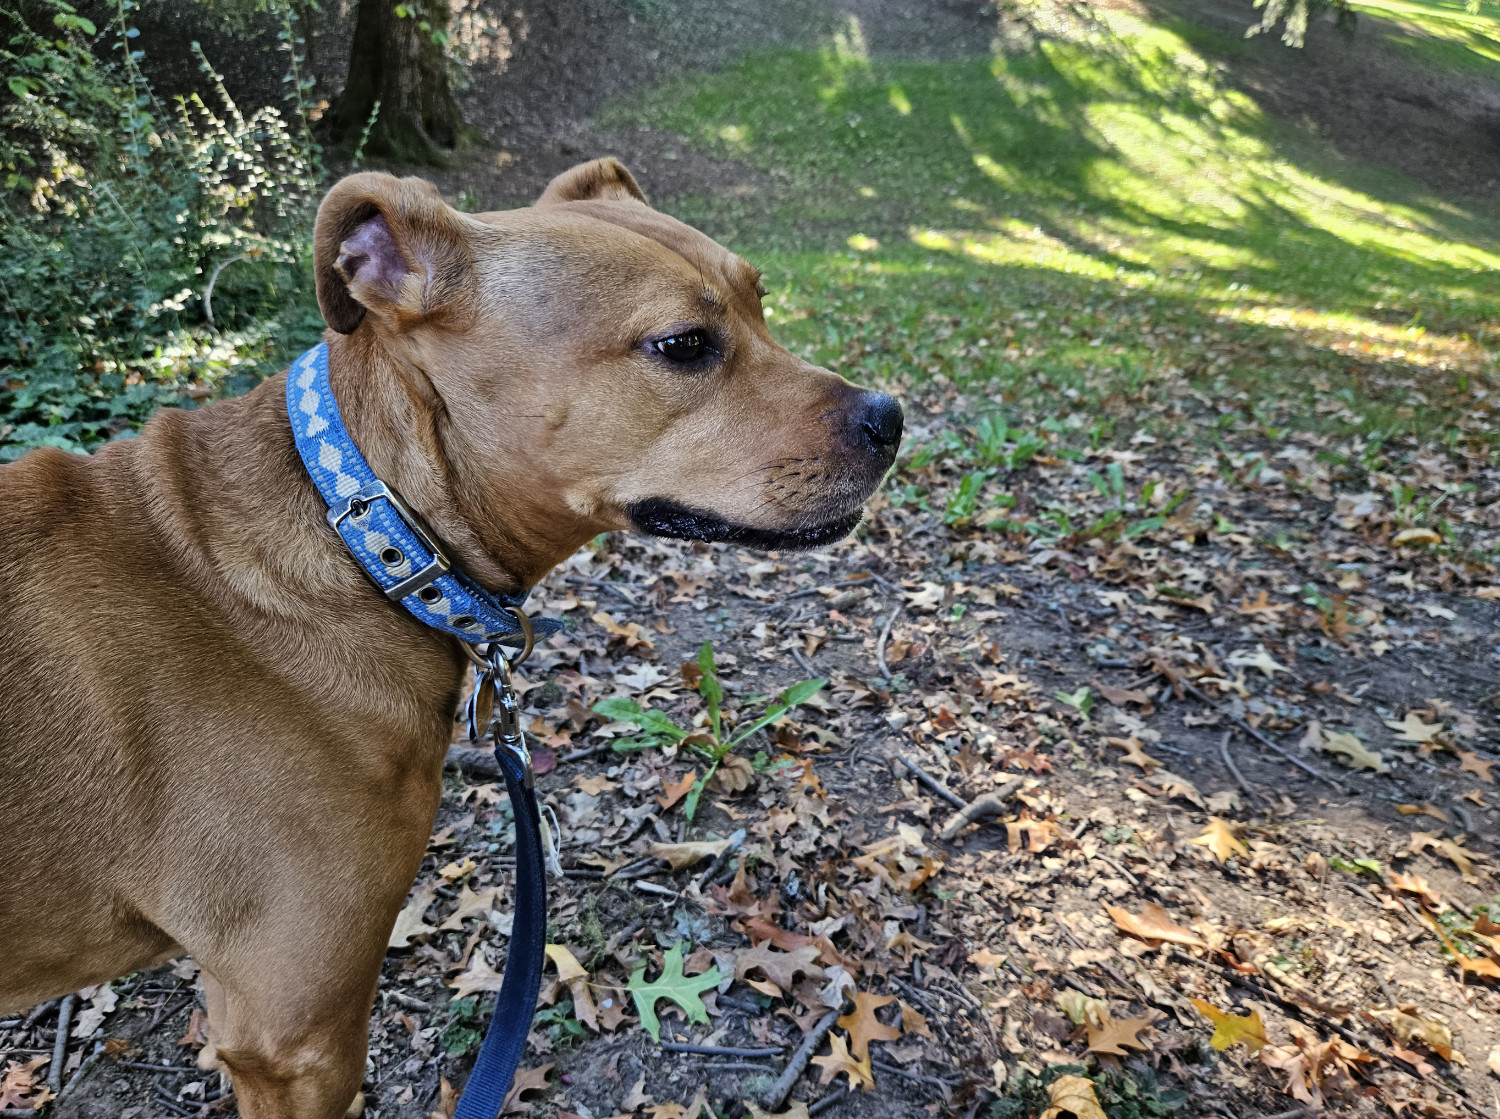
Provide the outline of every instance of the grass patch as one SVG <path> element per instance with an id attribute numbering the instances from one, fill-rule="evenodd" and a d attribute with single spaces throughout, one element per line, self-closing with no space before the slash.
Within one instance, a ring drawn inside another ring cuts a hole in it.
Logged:
<path id="1" fill-rule="evenodd" d="M 1179 34 L 1112 12 L 1108 24 L 1013 55 L 935 63 L 869 58 L 853 21 L 826 51 L 761 53 L 718 73 L 690 76 L 607 112 L 608 123 L 672 129 L 719 155 L 737 158 L 769 172 L 770 187 L 750 199 L 687 199 L 673 208 L 751 255 L 773 278 L 772 314 L 783 338 L 824 364 L 897 383 L 936 379 L 1054 412 L 1077 428 L 1146 413 L 1170 436 L 1174 378 L 1186 375 L 1192 391 L 1274 431 L 1288 425 L 1353 433 L 1488 438 L 1500 293 L 1490 278 L 1500 263 L 1500 221 L 1433 198 L 1408 180 L 1372 169 L 1325 165 L 1238 93 Z"/>

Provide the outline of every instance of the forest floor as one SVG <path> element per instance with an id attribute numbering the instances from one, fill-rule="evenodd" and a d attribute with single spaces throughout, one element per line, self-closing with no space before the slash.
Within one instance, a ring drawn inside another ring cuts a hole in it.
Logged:
<path id="1" fill-rule="evenodd" d="M 542 797 L 561 823 L 561 877 L 552 881 L 549 984 L 510 1111 L 541 1116 L 966 1115 L 1132 1119 L 1386 1114 L 1500 1119 L 1500 904 L 1494 764 L 1500 760 L 1500 475 L 1495 456 L 1500 244 L 1494 23 L 1433 2 L 1366 17 L 1351 44 L 1318 26 L 1303 54 L 1240 33 L 1250 6 L 1152 3 L 1059 9 L 1046 25 L 1003 24 L 974 4 L 716 5 L 639 1 L 472 13 L 476 64 L 467 110 L 497 146 L 433 177 L 467 210 L 523 203 L 570 163 L 608 152 L 624 157 L 658 205 L 704 228 L 766 270 L 772 330 L 797 353 L 901 398 L 909 432 L 900 462 L 854 539 L 813 554 L 763 554 L 610 535 L 577 555 L 534 592 L 533 608 L 569 623 L 522 670 Z M 506 950 L 510 888 L 509 807 L 479 753 L 458 753 L 428 857 L 398 926 L 371 1021 L 367 1115 L 446 1118 L 471 1063 Z M 67 1068 L 93 1061 L 56 1113 L 141 1119 L 224 1113 L 234 1097 L 191 1065 L 203 1021 L 190 960 L 86 993 Z M 717 678 L 729 728 L 808 678 L 827 683 L 744 744 L 695 797 L 710 764 L 693 745 L 644 737 L 625 715 L 634 702 L 704 736 Z M 39 1101 L 57 1015 L 0 1024 L 10 1110 Z M 817 1058 L 781 1105 L 763 1097 L 807 1038 Z M 953 819 L 988 796 L 992 815 Z"/>

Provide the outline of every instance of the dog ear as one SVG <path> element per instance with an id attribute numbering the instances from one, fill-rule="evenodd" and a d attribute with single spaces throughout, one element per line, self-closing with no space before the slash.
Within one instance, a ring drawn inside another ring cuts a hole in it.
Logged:
<path id="1" fill-rule="evenodd" d="M 551 204 L 592 200 L 637 201 L 647 205 L 647 200 L 632 174 L 614 157 L 606 157 L 577 165 L 554 178 L 537 201 L 538 206 Z"/>
<path id="2" fill-rule="evenodd" d="M 399 333 L 438 317 L 460 321 L 471 313 L 470 281 L 474 255 L 461 217 L 448 207 L 431 184 L 416 178 L 399 179 L 383 173 L 361 173 L 343 179 L 331 189 L 319 207 L 314 234 L 315 279 L 319 305 L 327 325 L 345 335 L 353 332 L 370 311 Z"/>

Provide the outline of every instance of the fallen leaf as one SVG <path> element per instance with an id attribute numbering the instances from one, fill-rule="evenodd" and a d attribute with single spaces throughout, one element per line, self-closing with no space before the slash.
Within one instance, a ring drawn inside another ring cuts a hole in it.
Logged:
<path id="1" fill-rule="evenodd" d="M 1190 1000 L 1193 1006 L 1214 1024 L 1215 1029 L 1209 1043 L 1216 1050 L 1222 1051 L 1237 1043 L 1244 1043 L 1252 1055 L 1267 1043 L 1264 1024 L 1257 1011 L 1253 1008 L 1247 1016 L 1239 1016 L 1220 1010 L 1207 1001 L 1195 998 Z"/>
<path id="2" fill-rule="evenodd" d="M 1493 1074 L 1500 1078 L 1500 1045 L 1493 1047 L 1486 1061 L 1486 1068 Z"/>
<path id="3" fill-rule="evenodd" d="M 662 786 L 664 794 L 656 798 L 664 811 L 670 809 L 682 799 L 690 791 L 698 776 L 696 767 L 684 775 L 678 783 L 674 784 L 664 780 Z"/>
<path id="4" fill-rule="evenodd" d="M 1217 816 L 1210 816 L 1206 831 L 1188 842 L 1205 847 L 1212 853 L 1216 861 L 1221 864 L 1229 857 L 1249 855 L 1248 848 L 1235 836 L 1229 823 Z"/>
<path id="5" fill-rule="evenodd" d="M 1204 943 L 1198 936 L 1174 924 L 1161 906 L 1155 903 L 1147 903 L 1138 917 L 1121 908 L 1105 905 L 1106 911 L 1122 931 L 1146 940 L 1163 940 L 1190 946 L 1205 947 Z"/>
<path id="6" fill-rule="evenodd" d="M 896 1000 L 895 996 L 874 994 L 869 992 L 857 992 L 854 997 L 855 1008 L 853 1012 L 838 1019 L 836 1024 L 849 1033 L 852 1052 L 858 1060 L 865 1061 L 868 1057 L 868 1046 L 871 1041 L 892 1041 L 900 1039 L 900 1029 L 882 1024 L 876 1017 L 876 1010 Z"/>
<path id="7" fill-rule="evenodd" d="M 700 997 L 701 992 L 717 987 L 722 978 L 716 966 L 704 974 L 688 977 L 683 974 L 683 951 L 685 942 L 680 940 L 664 955 L 662 972 L 657 979 L 649 983 L 644 981 L 646 966 L 643 962 L 632 974 L 628 985 L 643 1026 L 655 1042 L 660 1040 L 660 1025 L 655 1008 L 658 1001 L 664 998 L 676 1003 L 686 1014 L 690 1022 L 705 1023 L 710 1019 Z"/>
<path id="8" fill-rule="evenodd" d="M 1441 536 L 1430 528 L 1413 527 L 1403 530 L 1391 539 L 1392 544 L 1397 547 L 1409 547 L 1432 546 L 1441 544 L 1442 540 Z"/>
<path id="9" fill-rule="evenodd" d="M 1106 739 L 1107 743 L 1125 751 L 1120 761 L 1138 766 L 1144 771 L 1149 773 L 1152 768 L 1159 767 L 1165 763 L 1145 753 L 1142 742 L 1133 736 L 1126 738 L 1110 737 Z"/>
<path id="10" fill-rule="evenodd" d="M 203 1008 L 194 1006 L 192 1010 L 189 1022 L 184 1034 L 176 1043 L 180 1046 L 189 1046 L 195 1050 L 202 1049 L 208 1042 L 209 1021 L 207 1013 Z"/>
<path id="11" fill-rule="evenodd" d="M 810 1119 L 809 1112 L 807 1104 L 800 1101 L 792 1100 L 785 1111 L 778 1113 L 768 1112 L 762 1109 L 754 1102 L 746 1099 L 743 1103 L 752 1119 Z"/>
<path id="12" fill-rule="evenodd" d="M 1386 727 L 1398 732 L 1397 736 L 1398 740 L 1415 743 L 1426 743 L 1432 741 L 1443 729 L 1443 723 L 1427 724 L 1414 712 L 1409 712 L 1402 721 L 1384 720 Z"/>
<path id="13" fill-rule="evenodd" d="M 1478 881 L 1473 872 L 1472 853 L 1467 851 L 1452 840 L 1442 838 L 1439 833 L 1412 832 L 1410 840 L 1410 854 L 1419 854 L 1428 847 L 1451 860 L 1459 870 L 1465 881 L 1472 883 Z"/>
<path id="14" fill-rule="evenodd" d="M 524 1093 L 545 1091 L 550 1087 L 547 1078 L 554 1064 L 549 1063 L 534 1069 L 523 1069 L 516 1072 L 510 1088 L 506 1095 L 500 1111 L 501 1115 L 528 1111 L 529 1103 L 521 1099 Z"/>
<path id="15" fill-rule="evenodd" d="M 475 894 L 466 883 L 461 889 L 458 906 L 438 928 L 445 930 L 462 930 L 462 921 L 470 917 L 485 915 L 493 908 L 497 889 L 492 887 Z"/>
<path id="16" fill-rule="evenodd" d="M 1442 897 L 1430 887 L 1425 878 L 1419 875 L 1408 875 L 1398 872 L 1391 872 L 1387 879 L 1390 886 L 1395 889 L 1418 895 L 1435 909 L 1442 907 Z"/>
<path id="17" fill-rule="evenodd" d="M 1495 783 L 1490 771 L 1495 762 L 1482 759 L 1476 751 L 1457 751 L 1460 761 L 1459 772 L 1469 772 L 1479 777 L 1481 781 L 1491 784 Z"/>
<path id="18" fill-rule="evenodd" d="M 1054 994 L 1054 1000 L 1076 1026 L 1092 1025 L 1097 1026 L 1103 1022 L 1108 1013 L 1108 1004 L 1105 1000 L 1091 997 L 1077 990 L 1066 990 Z"/>
<path id="19" fill-rule="evenodd" d="M 410 938 L 429 935 L 437 931 L 435 927 L 424 923 L 423 915 L 436 897 L 437 883 L 429 881 L 417 885 L 412 891 L 409 902 L 398 914 L 388 941 L 388 948 L 400 948 L 409 946 Z"/>
<path id="20" fill-rule="evenodd" d="M 467 970 L 454 978 L 447 981 L 447 985 L 455 990 L 454 998 L 463 998 L 479 992 L 497 992 L 500 988 L 503 975 L 491 968 L 481 948 L 473 953 Z"/>
<path id="21" fill-rule="evenodd" d="M 735 979 L 743 979 L 751 969 L 760 970 L 768 980 L 786 992 L 795 986 L 797 974 L 804 974 L 815 981 L 825 978 L 825 970 L 817 964 L 821 952 L 816 946 L 806 945 L 788 952 L 777 951 L 765 943 L 748 949 L 740 949 L 735 952 Z"/>
<path id="22" fill-rule="evenodd" d="M 1388 767 L 1379 753 L 1366 748 L 1355 734 L 1343 732 L 1332 732 L 1325 729 L 1321 731 L 1322 737 L 1321 748 L 1326 752 L 1338 755 L 1345 759 L 1345 764 L 1355 768 L 1366 768 L 1378 773 L 1388 773 Z"/>
<path id="23" fill-rule="evenodd" d="M 428 1119 L 452 1119 L 459 1097 L 459 1092 L 453 1086 L 446 1077 L 440 1077 L 438 1105 L 428 1113 Z"/>
<path id="24" fill-rule="evenodd" d="M 1395 1009 L 1370 1012 L 1373 1017 L 1389 1026 L 1395 1038 L 1404 1045 L 1415 1039 L 1422 1041 L 1434 1053 L 1446 1061 L 1452 1058 L 1452 1031 L 1440 1023 Z"/>
<path id="25" fill-rule="evenodd" d="M 1233 654 L 1226 659 L 1227 664 L 1234 667 L 1252 667 L 1258 669 L 1267 678 L 1273 677 L 1276 672 L 1291 672 L 1287 667 L 1277 662 L 1269 653 L 1263 645 L 1257 647 L 1254 654 L 1238 653 Z"/>
<path id="26" fill-rule="evenodd" d="M 1425 803 L 1421 805 L 1396 804 L 1397 812 L 1405 815 L 1426 815 L 1447 823 L 1449 818 L 1442 810 L 1429 803 Z"/>
<path id="27" fill-rule="evenodd" d="M 1112 1019 L 1106 1012 L 1099 1027 L 1089 1026 L 1087 1030 L 1089 1052 L 1112 1054 L 1122 1056 L 1129 1055 L 1120 1046 L 1127 1046 L 1144 1050 L 1148 1048 L 1147 1043 L 1140 1041 L 1137 1036 L 1141 1031 L 1151 1027 L 1151 1019 Z"/>
<path id="28" fill-rule="evenodd" d="M 929 1039 L 933 1037 L 926 1018 L 903 1001 L 899 1003 L 900 1011 L 900 1020 L 901 1028 L 904 1033 Z"/>
<path id="29" fill-rule="evenodd" d="M 620 1105 L 623 1111 L 629 1113 L 654 1103 L 654 1098 L 644 1091 L 646 1077 L 643 1073 Z"/>
<path id="30" fill-rule="evenodd" d="M 53 1097 L 46 1084 L 35 1075 L 36 1071 L 51 1060 L 50 1055 L 42 1054 L 34 1057 L 24 1063 L 14 1060 L 8 1061 L 4 1074 L 0 1079 L 0 1110 L 36 1110 Z"/>
<path id="31" fill-rule="evenodd" d="M 1049 1099 L 1051 1106 L 1041 1114 L 1040 1119 L 1056 1119 L 1067 1112 L 1079 1119 L 1108 1119 L 1095 1094 L 1092 1082 L 1084 1078 L 1065 1074 L 1049 1085 Z"/>
<path id="32" fill-rule="evenodd" d="M 557 969 L 559 982 L 567 986 L 573 998 L 575 1017 L 595 1032 L 599 1031 L 598 1013 L 589 989 L 587 973 L 567 947 L 557 944 L 547 944 L 544 952 Z"/>
<path id="33" fill-rule="evenodd" d="M 581 776 L 576 779 L 574 783 L 582 792 L 589 796 L 599 796 L 606 792 L 619 788 L 619 784 L 603 775 L 589 777 Z"/>
<path id="34" fill-rule="evenodd" d="M 1115 706 L 1122 707 L 1128 704 L 1135 704 L 1142 707 L 1152 707 L 1152 699 L 1146 692 L 1138 690 L 1113 687 L 1095 680 L 1092 686 L 1106 701 Z"/>
<path id="35" fill-rule="evenodd" d="M 819 1081 L 820 1085 L 827 1085 L 840 1075 L 846 1075 L 850 1091 L 863 1088 L 867 1091 L 875 1086 L 868 1056 L 859 1062 L 853 1059 L 842 1036 L 834 1032 L 829 1033 L 830 1055 L 812 1057 L 812 1063 L 820 1066 L 823 1070 Z"/>
<path id="36" fill-rule="evenodd" d="M 686 868 L 703 860 L 716 857 L 726 849 L 734 841 L 727 839 L 712 841 L 698 841 L 672 844 L 656 843 L 649 846 L 647 854 L 653 857 L 666 860 L 674 871 Z"/>

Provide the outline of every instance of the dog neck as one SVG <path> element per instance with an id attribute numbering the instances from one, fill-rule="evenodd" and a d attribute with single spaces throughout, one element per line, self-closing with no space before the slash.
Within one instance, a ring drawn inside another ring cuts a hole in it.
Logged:
<path id="1" fill-rule="evenodd" d="M 561 509 L 548 507 L 543 498 L 520 477 L 520 463 L 514 472 L 480 470 L 449 424 L 447 405 L 420 363 L 366 323 L 349 336 L 328 333 L 330 383 L 348 432 L 376 475 L 397 491 L 426 522 L 465 571 L 484 586 L 506 594 L 522 594 L 597 533 L 598 528 Z"/>

